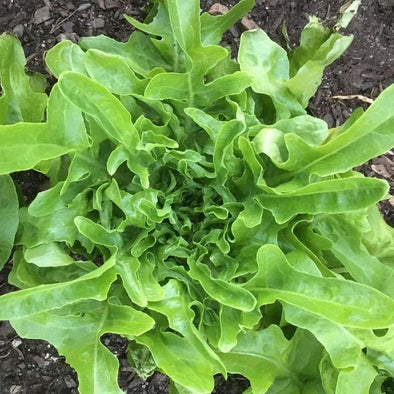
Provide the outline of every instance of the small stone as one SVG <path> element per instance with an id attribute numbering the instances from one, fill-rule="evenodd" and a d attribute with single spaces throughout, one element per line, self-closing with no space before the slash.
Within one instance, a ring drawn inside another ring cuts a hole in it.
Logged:
<path id="1" fill-rule="evenodd" d="M 394 197 L 392 197 L 388 200 L 390 204 L 394 207 Z"/>
<path id="2" fill-rule="evenodd" d="M 77 11 L 82 11 L 86 10 L 91 7 L 91 4 L 89 3 L 85 3 L 81 4 L 78 8 Z"/>
<path id="3" fill-rule="evenodd" d="M 95 18 L 93 21 L 93 26 L 95 29 L 99 29 L 104 27 L 105 26 L 105 22 L 104 19 L 100 18 Z"/>
<path id="4" fill-rule="evenodd" d="M 69 388 L 75 388 L 77 387 L 77 383 L 74 380 L 70 375 L 65 375 L 63 378 L 65 383 L 68 389 Z"/>
<path id="5" fill-rule="evenodd" d="M 245 17 L 241 20 L 242 27 L 243 26 L 246 30 L 250 30 L 259 29 L 259 26 L 252 20 Z"/>
<path id="6" fill-rule="evenodd" d="M 43 358 L 39 356 L 35 355 L 33 356 L 32 357 L 32 358 L 37 364 L 39 368 L 41 368 L 45 365 L 45 361 L 44 358 Z"/>
<path id="7" fill-rule="evenodd" d="M 105 0 L 105 5 L 106 9 L 119 8 L 119 4 L 118 0 Z"/>
<path id="8" fill-rule="evenodd" d="M 69 21 L 62 23 L 62 28 L 64 31 L 64 32 L 69 34 L 73 33 L 74 23 L 70 21 Z"/>
<path id="9" fill-rule="evenodd" d="M 50 19 L 50 11 L 48 6 L 44 6 L 44 7 L 37 9 L 33 17 L 33 23 L 37 25 L 42 23 Z"/>
<path id="10" fill-rule="evenodd" d="M 46 27 L 49 26 L 53 25 L 55 23 L 55 19 L 52 18 L 44 22 L 44 24 Z"/>
<path id="11" fill-rule="evenodd" d="M 374 165 L 375 164 L 371 165 L 371 169 L 376 173 L 381 176 L 387 179 L 390 179 L 391 175 L 388 171 L 384 165 L 380 164 Z"/>
<path id="12" fill-rule="evenodd" d="M 16 25 L 13 29 L 13 32 L 16 37 L 21 38 L 23 36 L 24 30 L 23 25 L 21 24 Z"/>
<path id="13" fill-rule="evenodd" d="M 101 9 L 106 9 L 104 2 L 104 0 L 96 0 L 96 2 Z"/>
<path id="14" fill-rule="evenodd" d="M 57 41 L 58 42 L 66 40 L 70 40 L 75 43 L 78 42 L 79 38 L 75 33 L 69 33 L 71 34 L 65 33 L 61 33 L 56 37 Z"/>
<path id="15" fill-rule="evenodd" d="M 232 26 L 229 31 L 230 31 L 230 32 L 234 38 L 238 38 L 240 36 L 240 32 L 238 30 L 235 26 Z"/>
<path id="16" fill-rule="evenodd" d="M 19 347 L 22 343 L 22 340 L 19 338 L 15 338 L 12 342 L 12 346 L 15 348 Z"/>
<path id="17" fill-rule="evenodd" d="M 10 387 L 10 394 L 18 394 L 23 392 L 22 386 L 18 385 L 14 385 Z"/>

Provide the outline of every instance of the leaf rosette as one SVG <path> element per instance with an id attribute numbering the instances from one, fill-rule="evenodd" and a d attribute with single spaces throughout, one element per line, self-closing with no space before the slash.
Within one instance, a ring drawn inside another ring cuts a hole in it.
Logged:
<path id="1" fill-rule="evenodd" d="M 329 130 L 326 123 L 307 114 L 305 108 L 319 85 L 324 68 L 342 54 L 353 38 L 326 28 L 314 17 L 304 29 L 299 47 L 287 53 L 260 29 L 243 33 L 237 60 L 231 59 L 230 49 L 218 45 L 224 32 L 253 6 L 252 0 L 242 0 L 224 16 L 200 15 L 199 1 L 155 0 L 145 23 L 126 17 L 137 29 L 125 44 L 103 36 L 83 38 L 79 45 L 64 40 L 46 53 L 46 66 L 58 80 L 47 99 L 40 77 L 24 75 L 25 62 L 19 42 L 7 33 L 0 37 L 0 72 L 3 95 L 0 99 L 0 178 L 1 198 L 0 263 L 5 263 L 14 247 L 10 282 L 22 290 L 0 297 L 0 319 L 9 320 L 22 337 L 48 339 L 79 373 L 80 393 L 121 393 L 117 383 L 118 360 L 99 340 L 104 333 L 116 333 L 130 339 L 130 360 L 145 378 L 156 368 L 171 377 L 173 392 L 210 393 L 214 388 L 214 374 L 240 373 L 249 379 L 253 393 L 349 392 L 349 387 L 357 387 L 357 392 L 367 392 L 393 373 L 391 359 L 393 352 L 393 231 L 382 220 L 375 204 L 387 196 L 388 184 L 352 171 L 355 166 L 394 147 L 394 87 L 388 87 L 367 111 L 357 110 L 344 125 Z M 29 168 L 44 173 L 49 178 L 50 188 L 39 193 L 29 206 L 18 207 L 14 184 L 8 174 Z M 135 354 L 147 360 L 138 363 Z"/>

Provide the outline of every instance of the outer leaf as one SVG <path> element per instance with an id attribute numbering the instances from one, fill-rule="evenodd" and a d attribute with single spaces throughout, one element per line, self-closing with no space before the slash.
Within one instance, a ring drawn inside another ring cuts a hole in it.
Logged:
<path id="1" fill-rule="evenodd" d="M 156 329 L 136 338 L 137 341 L 147 346 L 151 352 L 156 363 L 159 368 L 176 382 L 192 391 L 192 393 L 199 394 L 211 393 L 214 387 L 214 382 L 212 376 L 214 370 L 211 363 L 185 339 L 170 332 L 160 332 Z M 199 371 L 198 376 L 194 371 Z"/>
<path id="2" fill-rule="evenodd" d="M 356 121 L 351 123 L 347 129 L 324 145 L 317 147 L 311 147 L 294 134 L 289 134 L 285 136 L 286 145 L 289 153 L 289 158 L 285 163 L 274 162 L 277 167 L 292 171 L 292 175 L 306 171 L 311 174 L 316 174 L 320 176 L 325 176 L 345 172 L 365 162 L 371 158 L 382 154 L 391 148 L 394 144 L 394 137 L 392 132 L 394 125 L 394 115 L 386 108 L 391 108 L 394 104 L 394 85 L 387 88 L 363 115 L 358 117 Z M 261 152 L 257 146 L 257 152 Z"/>
<path id="3" fill-rule="evenodd" d="M 283 253 L 276 245 L 265 245 L 259 249 L 257 257 L 259 269 L 256 275 L 245 285 L 249 290 L 257 292 L 259 304 L 269 304 L 278 299 L 282 300 L 345 326 L 360 328 L 381 328 L 390 327 L 394 322 L 391 310 L 394 306 L 394 300 L 386 296 L 373 288 L 350 281 L 333 278 L 326 278 L 314 276 L 297 271 L 289 265 Z"/>
<path id="4" fill-rule="evenodd" d="M 164 297 L 161 301 L 153 303 L 149 303 L 149 308 L 163 314 L 168 318 L 170 327 L 184 336 L 195 349 L 201 353 L 207 361 L 211 362 L 217 373 L 220 372 L 224 375 L 226 375 L 226 370 L 223 364 L 217 355 L 212 350 L 205 341 L 198 329 L 193 325 L 194 314 L 190 308 L 192 300 L 188 296 L 185 290 L 180 283 L 174 280 L 170 280 L 164 287 Z"/>
<path id="5" fill-rule="evenodd" d="M 8 175 L 2 175 L 0 178 L 0 269 L 2 269 L 9 257 L 14 244 L 15 235 L 17 230 L 19 220 L 18 215 L 19 204 L 14 184 L 12 178 Z"/>
<path id="6" fill-rule="evenodd" d="M 59 88 L 59 85 L 55 85 L 51 91 L 48 104 L 47 119 L 48 117 L 47 125 L 48 125 L 46 133 L 48 134 L 48 139 L 54 143 L 80 150 L 87 148 L 90 144 L 85 126 L 84 120 L 81 111 L 64 97 Z"/>
<path id="7" fill-rule="evenodd" d="M 297 327 L 300 327 L 308 330 L 319 340 L 328 352 L 335 367 L 339 369 L 353 367 L 357 367 L 362 353 L 363 343 L 353 336 L 342 326 L 315 314 L 293 305 L 288 304 L 284 306 L 285 317 L 287 321 Z"/>
<path id="8" fill-rule="evenodd" d="M 342 263 L 350 274 L 356 281 L 373 287 L 394 298 L 394 269 L 385 265 L 378 260 L 375 256 L 371 255 L 361 242 L 363 232 L 360 228 L 360 223 L 353 221 L 351 217 L 347 216 L 330 215 L 325 217 L 317 218 L 316 223 L 317 227 L 323 235 L 332 240 L 333 244 L 331 250 L 334 254 Z"/>
<path id="9" fill-rule="evenodd" d="M 297 214 L 304 213 L 312 214 L 325 213 L 338 213 L 362 209 L 382 199 L 386 194 L 388 190 L 388 185 L 381 180 L 368 178 L 355 178 L 334 179 L 310 184 L 295 191 L 283 194 L 265 194 L 259 197 L 258 200 L 264 208 L 270 209 L 279 224 L 283 223 L 287 221 Z"/>
<path id="10" fill-rule="evenodd" d="M 33 123 L 23 123 L 19 124 L 0 126 L 0 139 L 2 142 L 0 145 L 0 174 L 7 174 L 12 172 L 30 169 L 40 162 L 58 157 L 73 149 L 68 146 L 63 146 L 52 142 L 47 133 L 47 124 Z M 19 154 L 23 151 L 23 155 Z"/>
<path id="11" fill-rule="evenodd" d="M 109 54 L 117 55 L 123 58 L 135 72 L 144 76 L 147 76 L 154 68 L 159 67 L 163 69 L 170 69 L 169 65 L 152 42 L 148 36 L 139 32 L 134 32 L 126 43 L 121 43 L 102 35 L 95 37 L 84 37 L 80 43 L 83 50 L 96 49 Z"/>
<path id="12" fill-rule="evenodd" d="M 201 46 L 201 31 L 199 14 L 200 12 L 199 0 L 191 0 L 186 2 L 181 0 L 170 0 L 167 4 L 172 28 L 177 41 L 182 49 L 188 54 L 194 48 Z"/>
<path id="13" fill-rule="evenodd" d="M 64 72 L 59 79 L 59 86 L 61 91 L 69 101 L 86 113 L 96 118 L 108 134 L 117 141 L 125 143 L 129 149 L 135 149 L 139 140 L 137 132 L 132 124 L 129 112 L 124 107 L 110 92 L 101 85 L 80 74 L 69 72 Z"/>
<path id="14" fill-rule="evenodd" d="M 21 45 L 17 38 L 7 33 L 3 33 L 0 37 L 0 80 L 3 92 L 0 98 L 0 124 L 10 124 L 23 121 L 28 122 L 41 122 L 47 101 L 47 97 L 45 93 L 33 91 L 30 85 L 29 77 L 25 73 L 25 66 L 26 62 L 23 50 Z"/>
<path id="15" fill-rule="evenodd" d="M 21 319 L 10 321 L 18 334 L 26 338 L 43 339 L 47 340 L 56 346 L 60 354 L 66 356 L 67 362 L 75 368 L 78 373 L 79 381 L 79 390 L 81 394 L 122 393 L 117 384 L 117 380 L 119 364 L 117 358 L 99 341 L 102 334 L 109 332 L 131 336 L 137 336 L 147 331 L 153 326 L 154 322 L 148 315 L 126 306 L 107 303 L 98 309 L 75 316 L 67 316 L 43 313 L 31 316 L 27 319 Z"/>
<path id="16" fill-rule="evenodd" d="M 7 320 L 23 318 L 27 316 L 60 308 L 66 305 L 87 299 L 105 300 L 110 286 L 116 278 L 116 273 L 110 269 L 114 265 L 114 260 L 109 260 L 106 264 L 96 270 L 73 281 L 55 284 L 44 285 L 7 294 L 0 298 L 0 320 Z"/>
<path id="17" fill-rule="evenodd" d="M 220 356 L 229 372 L 242 374 L 248 378 L 254 393 L 266 393 L 277 377 L 283 377 L 290 378 L 299 385 L 300 383 L 297 376 L 289 367 L 289 362 L 288 357 L 290 348 L 289 343 L 285 338 L 278 326 L 273 325 L 261 331 L 249 331 L 238 336 L 238 344 L 230 353 L 221 353 Z"/>

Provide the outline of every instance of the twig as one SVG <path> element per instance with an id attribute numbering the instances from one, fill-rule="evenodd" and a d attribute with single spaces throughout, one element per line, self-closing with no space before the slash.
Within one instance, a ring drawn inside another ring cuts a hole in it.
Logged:
<path id="1" fill-rule="evenodd" d="M 330 98 L 334 99 L 345 100 L 357 99 L 361 101 L 365 102 L 369 104 L 373 104 L 374 102 L 374 100 L 368 97 L 361 95 L 347 95 L 345 96 L 339 95 L 335 96 L 331 96 Z"/>

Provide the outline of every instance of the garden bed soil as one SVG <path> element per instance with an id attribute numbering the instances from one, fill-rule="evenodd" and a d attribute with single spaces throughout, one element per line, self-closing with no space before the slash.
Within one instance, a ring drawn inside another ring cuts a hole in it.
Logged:
<path id="1" fill-rule="evenodd" d="M 330 127 L 343 123 L 349 116 L 354 108 L 367 105 L 357 99 L 336 99 L 332 96 L 362 95 L 374 99 L 385 88 L 394 82 L 394 0 L 365 0 L 347 30 L 355 36 L 353 43 L 344 56 L 327 69 L 321 87 L 309 106 L 310 112 L 326 121 Z M 22 0 L 0 0 L 0 31 L 12 31 L 22 42 L 28 62 L 28 70 L 41 72 L 46 75 L 50 84 L 55 82 L 44 68 L 42 59 L 44 52 L 62 39 L 78 40 L 82 36 L 105 34 L 118 40 L 125 41 L 133 30 L 123 17 L 124 12 L 142 20 L 146 12 L 146 1 L 140 0 L 127 1 L 123 0 L 41 0 L 33 2 Z M 76 374 L 52 346 L 43 341 L 20 339 L 7 322 L 0 322 L 0 394 L 17 393 L 40 394 L 47 393 L 66 394 L 77 393 L 78 380 Z M 308 22 L 307 15 L 312 14 L 328 21 L 333 18 L 344 1 L 338 0 L 256 0 L 256 6 L 248 17 L 268 33 L 276 41 L 282 44 L 281 26 L 285 21 L 291 46 L 298 44 L 301 29 Z M 126 351 L 127 341 L 118 336 L 110 335 L 102 338 L 103 343 L 117 355 L 120 361 L 119 384 L 128 393 L 168 393 L 168 382 L 166 377 L 157 373 L 145 382 L 136 375 L 126 361 Z M 387 154 L 372 160 L 358 169 L 366 175 L 387 179 L 394 193 L 394 155 L 392 151 Z M 28 203 L 41 190 L 45 188 L 45 178 L 33 172 L 14 174 L 14 179 L 22 190 Z M 231 376 L 228 381 L 218 377 L 214 393 L 241 393 L 249 383 L 236 376 Z M 235 52 L 244 27 L 238 23 L 225 37 L 225 44 L 231 45 Z M 390 200 L 380 203 L 381 212 L 388 223 L 394 226 L 394 201 Z M 10 262 L 0 273 L 0 295 L 13 290 L 6 282 L 10 267 Z M 201 0 L 202 10 L 207 10 L 216 2 L 212 0 Z M 238 1 L 226 0 L 220 3 L 230 7 Z M 385 390 L 392 393 L 390 383 L 386 384 Z"/>

